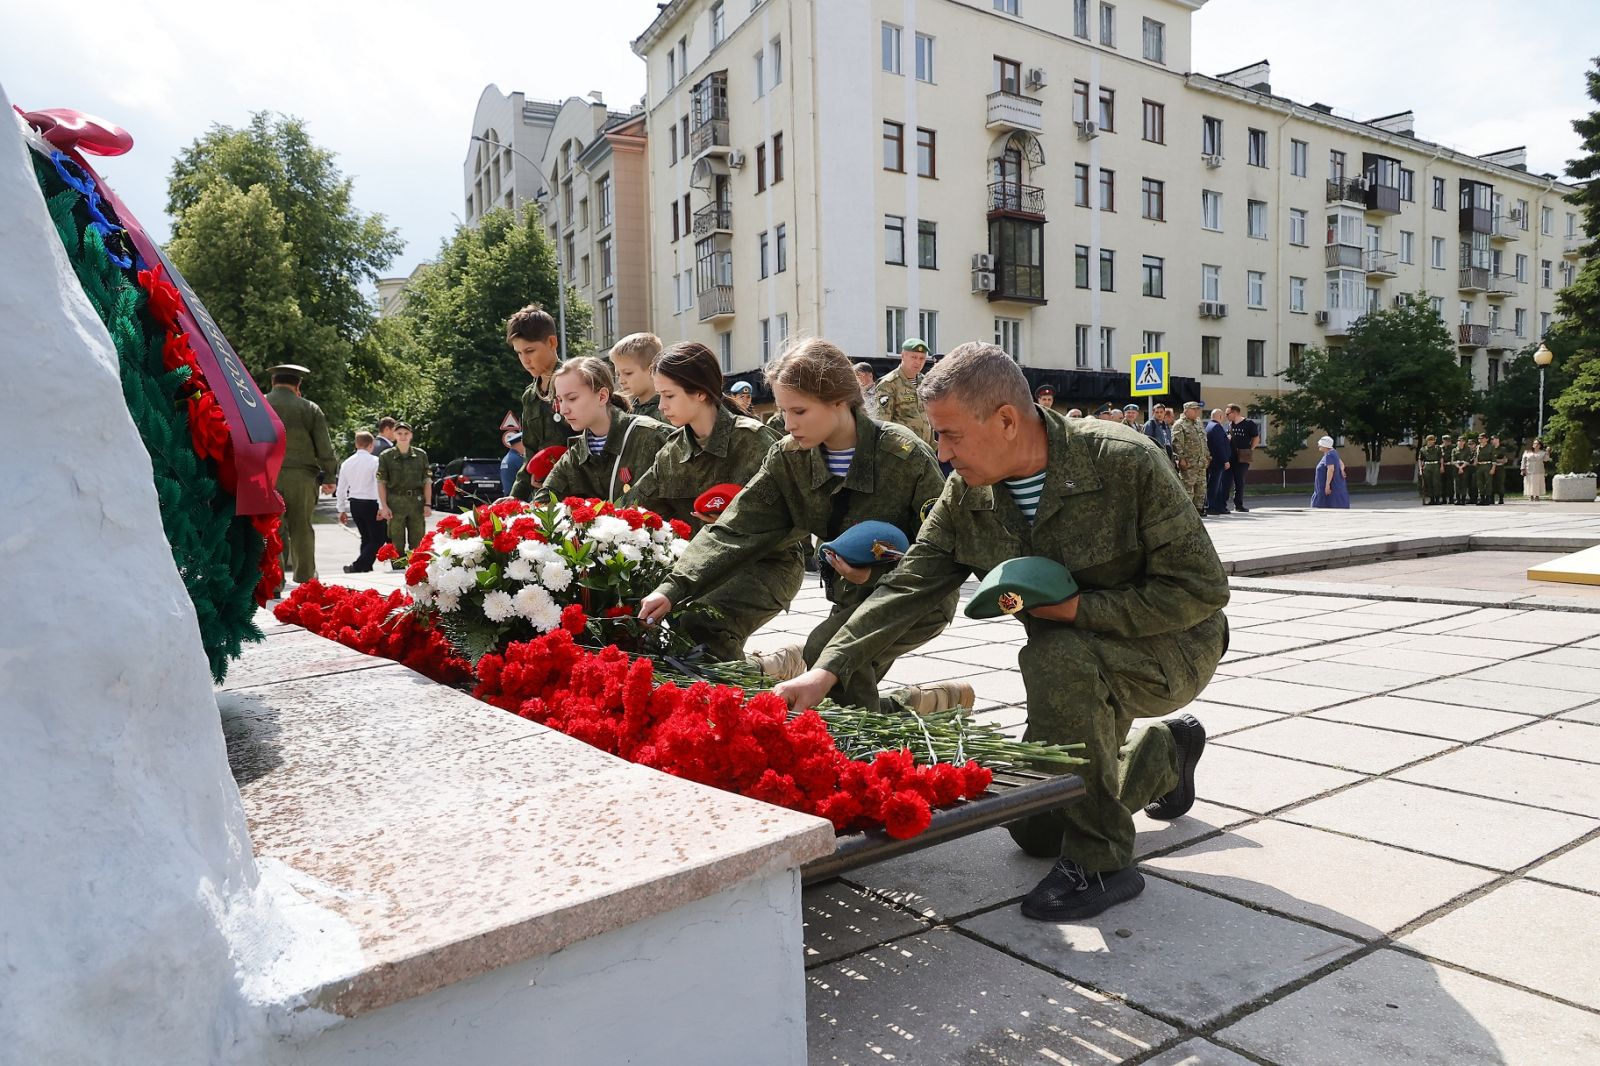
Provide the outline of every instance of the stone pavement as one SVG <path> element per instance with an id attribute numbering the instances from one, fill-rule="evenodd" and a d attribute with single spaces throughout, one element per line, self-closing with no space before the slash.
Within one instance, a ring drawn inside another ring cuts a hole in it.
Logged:
<path id="1" fill-rule="evenodd" d="M 1169 824 L 1138 818 L 1145 894 L 1083 925 L 1046 925 L 1021 918 L 1016 901 L 1047 872 L 997 829 L 879 864 L 806 891 L 810 1055 L 812 1063 L 951 1062 L 1217 1064 L 1551 1064 L 1600 1062 L 1600 722 L 1600 600 L 1479 581 L 1486 567 L 1513 579 L 1512 548 L 1530 563 L 1600 541 L 1593 507 L 1413 508 L 1336 512 L 1271 507 L 1207 524 L 1233 570 L 1268 575 L 1234 579 L 1231 650 L 1202 699 L 1190 707 L 1212 735 L 1199 777 L 1201 799 L 1189 816 Z M 1016 661 L 1023 634 L 1017 622 L 958 619 L 948 632 L 897 663 L 891 682 L 965 679 L 975 686 L 980 714 L 1017 733 L 1027 717 Z M 758 648 L 798 641 L 827 608 L 815 584 L 751 643 Z M 327 580 L 395 588 L 397 573 L 345 578 L 336 565 L 353 554 L 354 538 L 319 526 L 319 557 Z M 1427 561 L 1426 571 L 1393 572 L 1378 558 L 1481 549 Z M 1283 571 L 1358 562 L 1307 576 Z"/>

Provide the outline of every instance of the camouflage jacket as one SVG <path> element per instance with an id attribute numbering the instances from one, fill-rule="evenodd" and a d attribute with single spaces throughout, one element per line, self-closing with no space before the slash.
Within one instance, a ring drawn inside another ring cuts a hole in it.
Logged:
<path id="1" fill-rule="evenodd" d="M 431 484 L 431 471 L 427 454 L 423 449 L 412 447 L 403 454 L 398 446 L 379 456 L 376 472 L 376 480 L 383 484 L 389 493 L 426 495 L 424 490 Z"/>
<path id="2" fill-rule="evenodd" d="M 1199 421 L 1180 417 L 1172 427 L 1172 445 L 1175 458 L 1181 463 L 1187 463 L 1187 472 L 1205 472 L 1209 457 L 1209 449 L 1204 427 Z"/>
<path id="3" fill-rule="evenodd" d="M 908 381 L 898 367 L 878 381 L 873 389 L 872 416 L 879 421 L 897 423 L 909 429 L 926 443 L 933 444 L 932 428 L 916 389 L 923 379 L 921 375 L 914 381 Z"/>
<path id="4" fill-rule="evenodd" d="M 693 514 L 693 502 L 708 489 L 722 483 L 745 485 L 755 476 L 771 447 L 777 443 L 781 436 L 755 418 L 735 414 L 721 406 L 709 437 L 702 444 L 687 425 L 672 431 L 651 466 L 634 481 L 632 502 L 668 517 L 683 520 L 697 530 L 703 523 Z"/>
<path id="5" fill-rule="evenodd" d="M 336 479 L 339 465 L 334 455 L 325 416 L 319 405 L 298 395 L 288 386 L 274 386 L 265 397 L 282 423 L 285 441 L 285 450 L 282 469 L 322 474 L 328 480 Z"/>
<path id="6" fill-rule="evenodd" d="M 647 401 L 632 401 L 631 414 L 647 417 L 665 423 L 665 419 L 660 415 L 660 396 L 653 394 Z"/>
<path id="7" fill-rule="evenodd" d="M 521 428 L 526 455 L 530 458 L 546 447 L 566 444 L 570 428 L 555 408 L 549 384 L 536 379 L 527 386 L 521 398 Z M 533 483 L 525 464 L 515 480 L 511 496 L 525 501 L 533 499 Z"/>
<path id="8" fill-rule="evenodd" d="M 545 481 L 542 491 L 557 499 L 573 496 L 590 497 L 618 502 L 630 496 L 633 483 L 649 469 L 671 433 L 671 428 L 652 419 L 627 413 L 613 407 L 605 445 L 599 454 L 591 452 L 587 436 L 581 433 L 567 440 L 567 452 L 556 464 Z"/>

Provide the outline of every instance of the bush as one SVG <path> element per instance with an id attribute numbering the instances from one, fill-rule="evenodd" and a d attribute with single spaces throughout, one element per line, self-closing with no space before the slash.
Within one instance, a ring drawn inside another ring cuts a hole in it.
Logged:
<path id="1" fill-rule="evenodd" d="M 1562 440 L 1558 455 L 1558 472 L 1563 473 L 1583 474 L 1592 473 L 1594 469 L 1592 448 L 1587 434 L 1581 425 L 1573 423 L 1568 427 Z"/>

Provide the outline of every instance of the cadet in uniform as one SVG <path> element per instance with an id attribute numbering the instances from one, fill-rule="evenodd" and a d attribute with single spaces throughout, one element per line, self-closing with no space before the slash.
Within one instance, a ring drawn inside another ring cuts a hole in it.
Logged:
<path id="1" fill-rule="evenodd" d="M 873 417 L 882 422 L 892 422 L 905 426 L 926 443 L 932 444 L 932 431 L 917 391 L 921 373 L 930 353 L 927 344 L 918 338 L 908 338 L 902 345 L 900 367 L 884 375 L 874 388 Z"/>
<path id="2" fill-rule="evenodd" d="M 869 520 L 888 522 L 913 539 L 925 510 L 939 496 L 944 483 L 930 448 L 903 426 L 876 422 L 863 411 L 861 391 L 848 358 L 830 342 L 816 338 L 802 342 L 768 366 L 766 373 L 790 429 L 718 521 L 698 533 L 667 579 L 640 605 L 639 618 L 658 622 L 675 604 L 698 596 L 736 572 L 746 570 L 800 532 L 829 542 L 850 526 Z M 855 661 L 819 692 L 847 705 L 878 708 L 878 683 L 896 658 L 939 634 L 953 618 L 958 593 L 954 586 L 920 602 L 913 615 L 896 619 L 895 635 Z M 857 568 L 832 558 L 819 568 L 832 611 L 807 639 L 803 658 L 810 664 L 883 578 L 880 569 Z"/>
<path id="3" fill-rule="evenodd" d="M 565 444 L 570 431 L 555 408 L 553 393 L 553 373 L 559 361 L 560 341 L 555 320 L 538 305 L 528 305 L 512 315 L 507 323 L 506 336 L 523 367 L 533 378 L 521 396 L 521 432 L 527 455 L 531 457 L 549 446 Z M 527 501 L 533 498 L 533 481 L 525 465 L 515 479 L 511 494 L 516 499 Z"/>
<path id="4" fill-rule="evenodd" d="M 1089 420 L 1069 420 L 1034 406 L 1022 371 L 998 345 L 963 344 L 944 358 L 922 387 L 943 457 L 956 468 L 906 556 L 822 650 L 814 669 L 776 688 L 794 707 L 811 706 L 836 676 L 847 676 L 901 638 L 909 622 L 955 593 L 970 573 L 984 574 L 1009 559 L 1038 555 L 1066 566 L 1082 591 L 1054 606 L 1017 604 L 1028 639 L 1018 657 L 1028 698 L 1029 739 L 1086 743 L 1085 797 L 1067 807 L 1015 823 L 1009 829 L 1028 853 L 1061 858 L 1022 903 L 1023 915 L 1045 921 L 1081 920 L 1140 893 L 1144 880 L 1133 864 L 1134 812 L 1144 807 L 1154 817 L 1177 818 L 1192 806 L 1194 766 L 1205 744 L 1204 728 L 1190 715 L 1150 725 L 1129 741 L 1134 719 L 1168 715 L 1197 698 L 1227 647 L 1227 577 L 1196 510 L 1163 452 L 1147 439 Z"/>
<path id="5" fill-rule="evenodd" d="M 628 413 L 626 399 L 618 392 L 605 362 L 593 356 L 566 361 L 555 373 L 555 392 L 565 423 L 578 432 L 567 443 L 567 450 L 544 481 L 543 491 L 557 499 L 573 496 L 619 501 L 631 490 L 633 482 L 648 470 L 671 432 L 670 427 L 653 419 Z"/>
<path id="6" fill-rule="evenodd" d="M 723 398 L 723 381 L 717 357 L 704 344 L 685 342 L 669 347 L 654 360 L 653 387 L 667 421 L 677 427 L 650 466 L 635 482 L 629 502 L 686 522 L 697 531 L 715 517 L 696 512 L 695 500 L 715 485 L 744 485 L 752 479 L 781 435 L 754 418 L 739 414 Z M 776 546 L 752 566 L 707 591 L 699 600 L 718 609 L 719 619 L 692 617 L 686 629 L 714 661 L 741 660 L 748 636 L 789 607 L 803 582 L 804 568 L 799 534 Z"/>
<path id="7" fill-rule="evenodd" d="M 1456 470 L 1456 505 L 1468 505 L 1475 502 L 1476 454 L 1476 442 L 1473 434 L 1469 432 L 1461 434 L 1453 454 Z"/>
<path id="8" fill-rule="evenodd" d="M 339 465 L 332 448 L 325 416 L 319 405 L 300 396 L 302 379 L 311 372 L 301 365 L 285 364 L 270 368 L 271 389 L 265 397 L 282 422 L 286 449 L 275 487 L 285 502 L 281 521 L 284 571 L 292 570 L 295 582 L 303 583 L 316 578 L 315 537 L 312 521 L 318 490 L 318 475 L 323 479 L 322 493 L 332 495 Z"/>
<path id="9" fill-rule="evenodd" d="M 663 421 L 659 412 L 659 399 L 653 388 L 651 367 L 663 348 L 661 339 L 653 333 L 639 332 L 624 337 L 611 348 L 610 357 L 616 381 L 631 402 L 631 413 Z"/>
<path id="10" fill-rule="evenodd" d="M 1450 504 L 1454 501 L 1455 481 L 1455 469 L 1453 463 L 1453 437 L 1449 434 L 1445 434 L 1440 437 L 1440 484 L 1439 503 Z"/>
<path id="11" fill-rule="evenodd" d="M 412 446 L 413 430 L 409 423 L 401 422 L 395 426 L 396 446 L 379 457 L 377 476 L 379 499 L 379 520 L 388 519 L 389 541 L 402 557 L 415 549 L 426 530 L 426 520 L 431 514 L 432 472 L 426 452 Z M 392 562 L 393 569 L 402 569 L 405 564 L 397 559 Z"/>
<path id="12" fill-rule="evenodd" d="M 1199 401 L 1188 401 L 1183 406 L 1183 415 L 1172 428 L 1172 447 L 1180 479 L 1199 513 L 1203 516 L 1206 512 L 1207 476 L 1209 457 L 1209 443 L 1200 419 L 1203 406 Z"/>
<path id="13" fill-rule="evenodd" d="M 1495 468 L 1495 448 L 1486 432 L 1478 435 L 1474 456 L 1476 464 L 1474 483 L 1475 497 L 1474 502 L 1481 506 L 1493 505 L 1493 497 Z"/>
<path id="14" fill-rule="evenodd" d="M 1440 471 L 1441 452 L 1436 435 L 1428 433 L 1418 453 L 1420 490 L 1425 505 L 1436 505 L 1439 501 Z"/>
<path id="15" fill-rule="evenodd" d="M 1509 441 L 1503 442 L 1497 435 L 1490 439 L 1494 447 L 1493 499 L 1496 504 L 1505 504 L 1505 485 L 1509 478 L 1509 463 L 1519 458 L 1519 452 Z"/>

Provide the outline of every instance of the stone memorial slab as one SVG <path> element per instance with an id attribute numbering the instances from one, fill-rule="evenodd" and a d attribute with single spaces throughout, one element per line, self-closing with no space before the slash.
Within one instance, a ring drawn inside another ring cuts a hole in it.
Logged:
<path id="1" fill-rule="evenodd" d="M 1194 1027 L 1206 1024 L 1355 950 L 1355 941 L 1150 876 L 1140 897 L 1079 925 L 1032 922 L 1014 908 L 991 911 L 960 923 L 961 927 L 1020 956 L 1096 988 L 1116 991 L 1137 1007 Z"/>
<path id="2" fill-rule="evenodd" d="M 252 649 L 252 654 L 235 662 L 230 668 L 222 690 L 236 690 L 263 683 L 276 683 L 352 671 L 366 670 L 395 665 L 390 660 L 367 655 L 323 637 L 295 628 Z"/>

